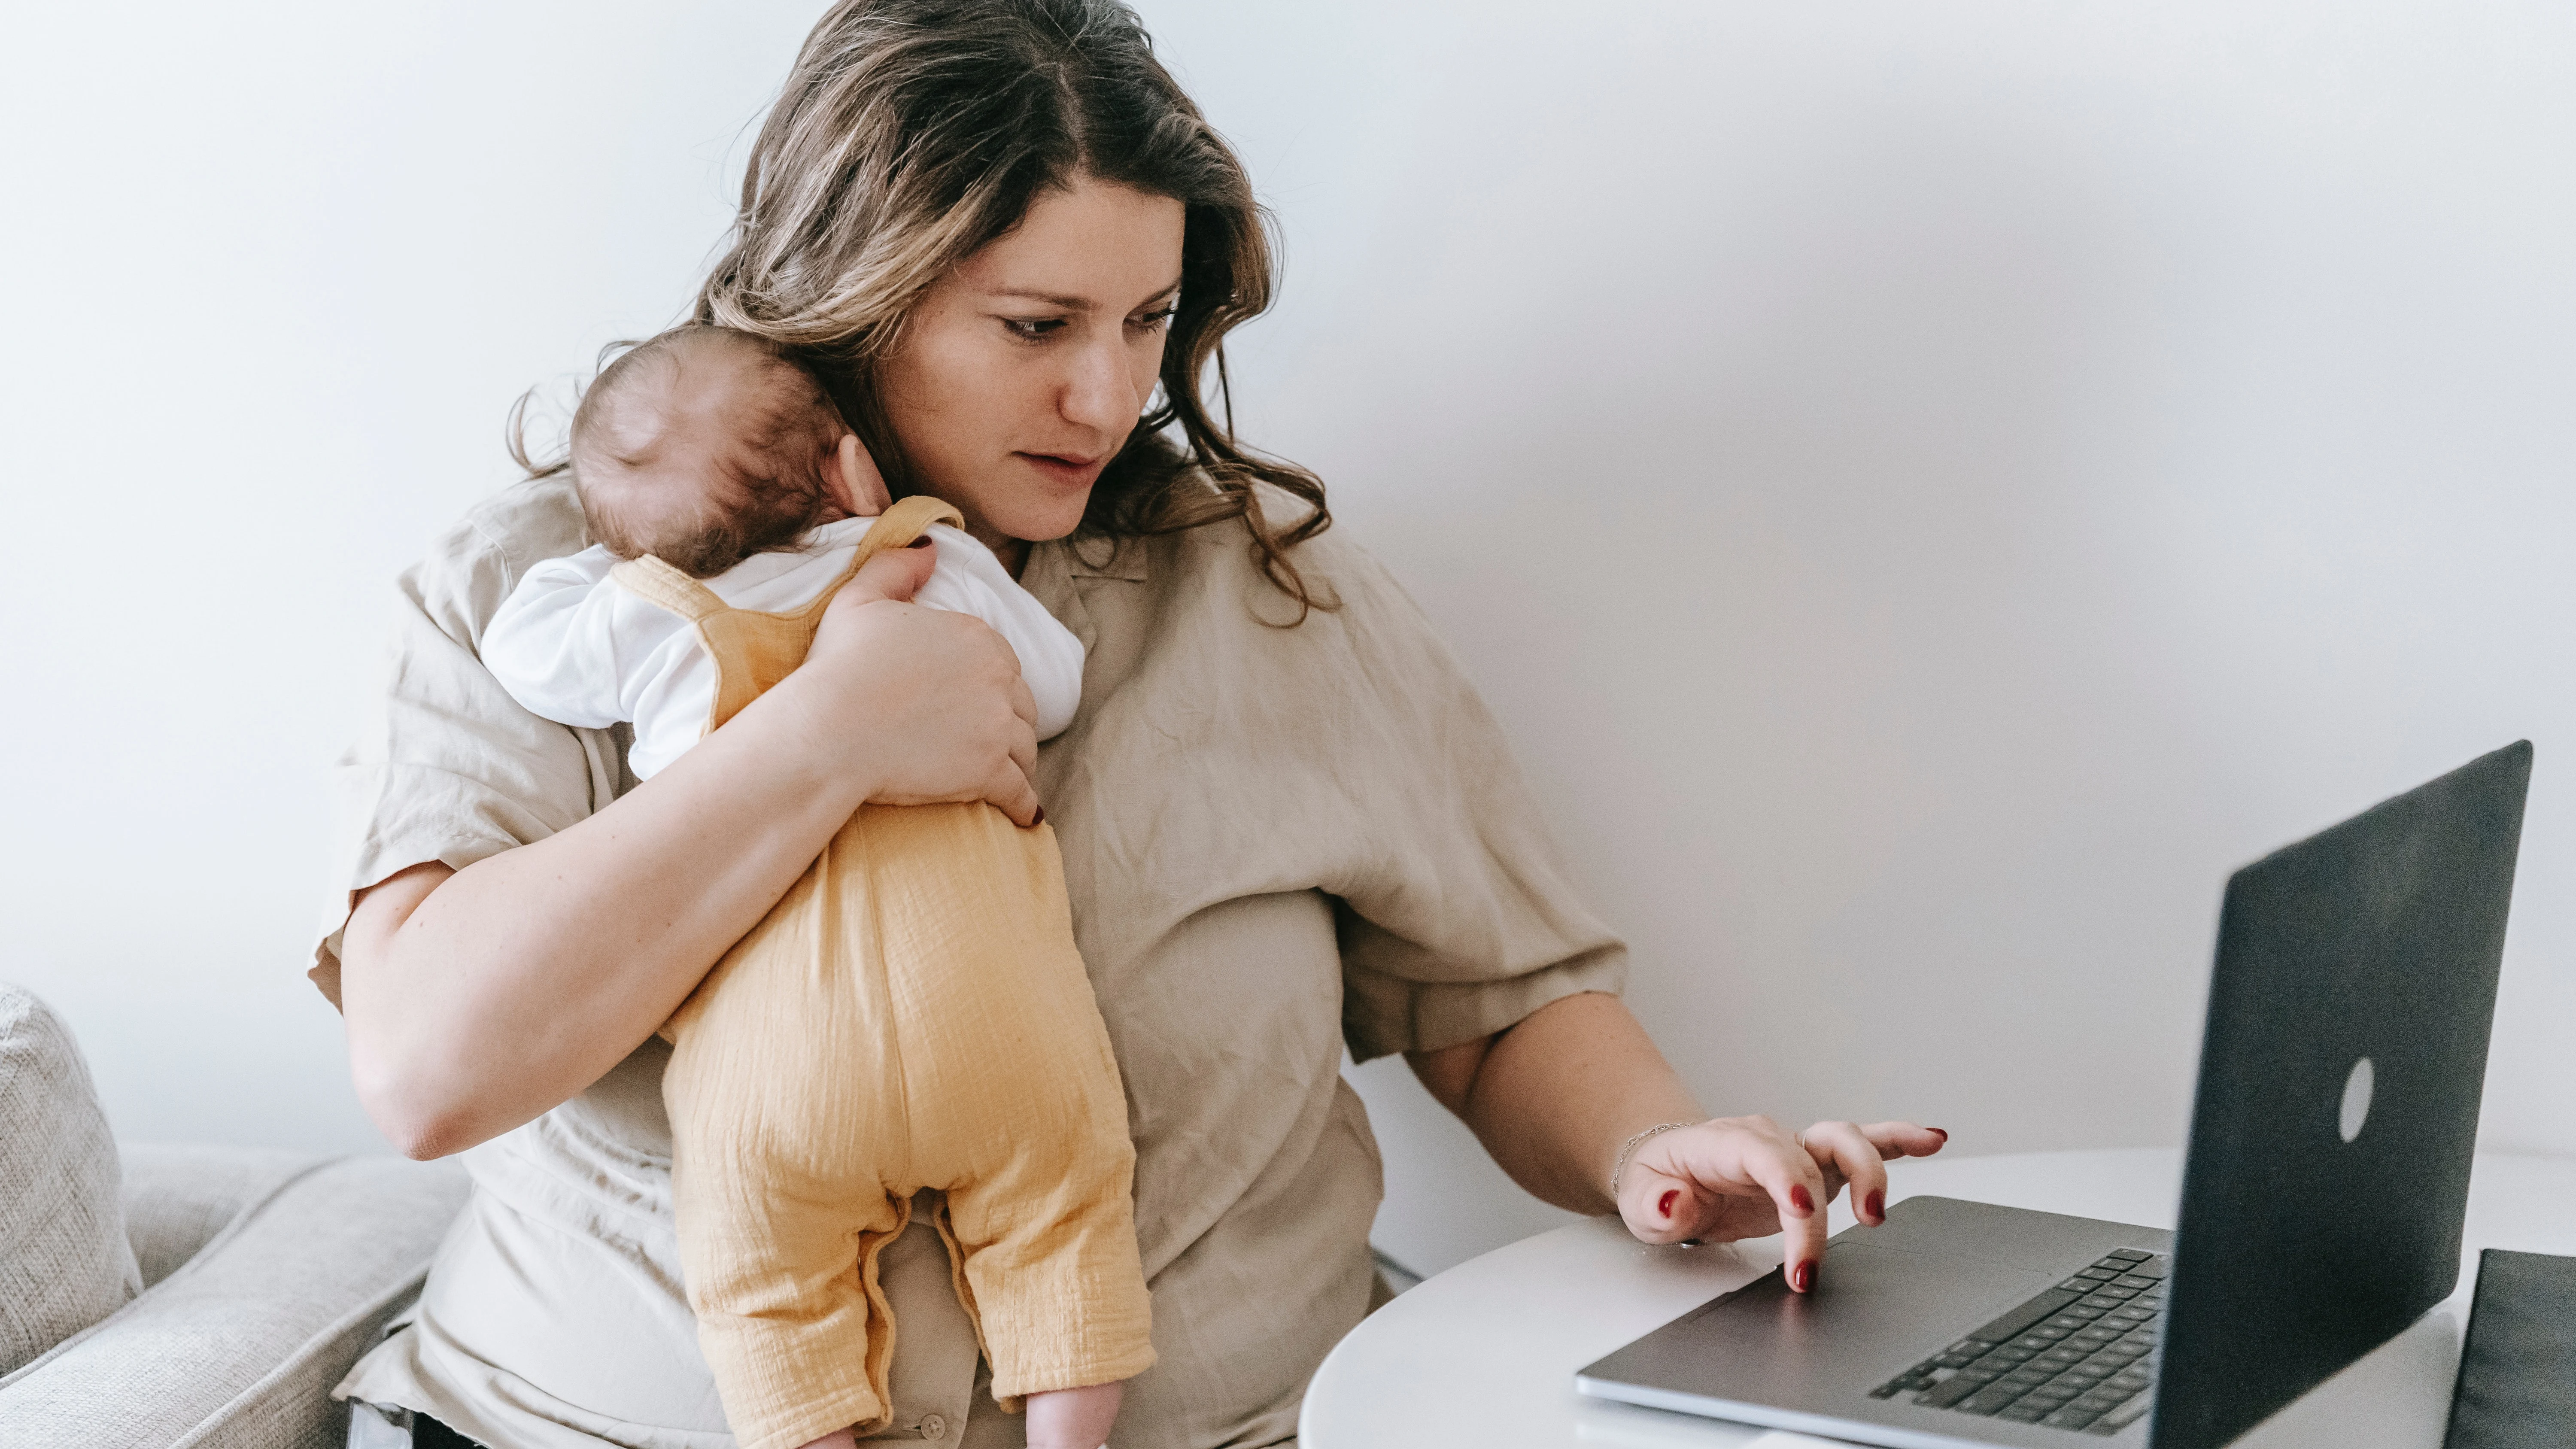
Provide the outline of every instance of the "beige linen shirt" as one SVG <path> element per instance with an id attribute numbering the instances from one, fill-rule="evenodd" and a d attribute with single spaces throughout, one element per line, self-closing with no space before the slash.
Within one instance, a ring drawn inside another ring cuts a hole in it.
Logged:
<path id="1" fill-rule="evenodd" d="M 1623 948 L 1576 899 L 1494 722 L 1415 606 L 1369 556 L 1336 531 L 1297 549 L 1299 568 L 1343 607 L 1279 629 L 1295 610 L 1261 576 L 1240 521 L 1150 539 L 1064 541 L 1034 547 L 1022 581 L 1087 647 L 1080 714 L 1040 752 L 1036 784 L 1061 845 L 1079 940 L 1129 1096 L 1138 1230 L 1161 1362 L 1129 1385 L 1116 1436 L 1121 1446 L 1256 1446 L 1292 1442 L 1300 1393 L 1323 1355 L 1371 1306 L 1369 1231 L 1382 1187 L 1365 1111 L 1339 1075 L 1341 1059 L 1441 1047 L 1499 1031 L 1560 996 L 1621 986 Z M 476 1192 L 434 1261 L 420 1305 L 341 1384 L 343 1396 L 426 1411 L 498 1449 L 724 1449 L 732 1443 L 696 1343 L 676 1264 L 657 1038 L 572 1101 L 464 1155 Z M 615 732 L 572 729 L 524 713 L 476 661 L 475 640 L 527 568 L 587 545 L 568 480 L 517 484 L 477 507 L 404 576 L 383 715 L 344 763 L 341 886 L 313 976 L 335 998 L 346 893 L 430 859 L 460 867 L 575 824 L 632 785 Z M 1020 1442 L 1019 1426 L 976 1389 L 977 1353 L 935 1236 L 917 1228 L 887 1252 L 886 1278 L 898 1326 L 894 1424 L 881 1437 L 974 1446 Z"/>

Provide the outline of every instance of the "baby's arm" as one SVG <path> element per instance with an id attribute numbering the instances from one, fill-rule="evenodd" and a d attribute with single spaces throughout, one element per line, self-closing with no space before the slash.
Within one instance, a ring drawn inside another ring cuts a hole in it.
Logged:
<path id="1" fill-rule="evenodd" d="M 621 687 L 615 611 L 620 589 L 606 578 L 617 560 L 604 548 L 594 547 L 580 553 L 543 562 L 532 568 L 488 623 L 477 646 L 482 663 L 521 706 L 540 717 L 576 727 L 601 728 L 633 718 Z"/>
<path id="2" fill-rule="evenodd" d="M 999 632 L 1018 655 L 1022 673 L 1037 706 L 1037 735 L 1043 741 L 1068 727 L 1079 705 L 1085 651 L 1081 642 L 1011 577 L 995 555 L 969 535 L 948 526 L 934 525 L 930 532 L 936 542 L 937 562 L 930 579 L 914 596 L 917 603 L 976 616 Z"/>

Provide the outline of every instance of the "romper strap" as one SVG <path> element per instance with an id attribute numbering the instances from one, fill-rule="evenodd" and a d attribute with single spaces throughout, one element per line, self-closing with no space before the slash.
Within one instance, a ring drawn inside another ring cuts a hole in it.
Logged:
<path id="1" fill-rule="evenodd" d="M 648 554 L 618 563 L 608 572 L 611 579 L 639 597 L 695 624 L 729 607 L 716 593 L 681 569 L 656 556 Z"/>
<path id="2" fill-rule="evenodd" d="M 796 617 L 818 621 L 840 589 L 852 580 L 869 559 L 888 549 L 905 547 L 921 537 L 933 523 L 944 523 L 963 528 L 963 517 L 954 507 L 929 495 L 913 495 L 894 502 L 871 526 L 862 537 L 843 573 L 816 595 L 802 610 L 794 611 Z"/>
<path id="3" fill-rule="evenodd" d="M 894 502 L 862 538 L 850 568 L 851 576 L 870 558 L 882 550 L 908 546 L 922 536 L 932 524 L 943 523 L 963 529 L 964 521 L 959 511 L 943 501 L 928 495 L 913 495 Z"/>

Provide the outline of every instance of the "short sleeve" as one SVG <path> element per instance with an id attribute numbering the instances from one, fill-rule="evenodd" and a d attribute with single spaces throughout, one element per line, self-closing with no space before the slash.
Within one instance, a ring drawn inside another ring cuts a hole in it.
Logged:
<path id="1" fill-rule="evenodd" d="M 622 731 L 576 729 L 539 718 L 518 705 L 479 660 L 480 634 L 530 566 L 584 547 L 583 525 L 568 477 L 523 482 L 488 500 L 433 543 L 422 561 L 397 578 L 385 670 L 367 726 L 333 771 L 334 845 L 330 898 L 309 976 L 337 1004 L 340 942 L 355 893 L 413 865 L 437 861 L 459 869 L 512 847 L 542 839 L 587 817 L 632 782 L 623 765 Z"/>
<path id="2" fill-rule="evenodd" d="M 1336 713 L 1333 768 L 1365 819 L 1365 866 L 1334 887 L 1338 939 L 1344 967 L 1344 1035 L 1355 1059 L 1435 1049 L 1503 1031 L 1555 999 L 1587 991 L 1618 992 L 1625 983 L 1625 945 L 1582 903 L 1500 728 L 1453 656 L 1415 605 L 1373 559 L 1346 543 L 1321 558 L 1343 607 L 1309 620 L 1344 635 L 1353 690 Z"/>

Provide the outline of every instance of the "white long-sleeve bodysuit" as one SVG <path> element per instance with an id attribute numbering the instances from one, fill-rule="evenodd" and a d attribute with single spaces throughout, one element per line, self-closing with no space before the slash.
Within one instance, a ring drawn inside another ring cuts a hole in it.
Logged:
<path id="1" fill-rule="evenodd" d="M 650 778 L 702 737 L 715 698 L 716 667 L 690 622 L 610 581 L 608 574 L 619 560 L 602 545 L 534 566 L 495 615 L 480 642 L 482 663 L 521 705 L 543 718 L 586 729 L 633 721 L 630 767 L 638 779 Z M 937 565 L 914 599 L 918 604 L 974 615 L 993 627 L 1014 648 L 1037 708 L 1039 739 L 1050 738 L 1069 724 L 1079 702 L 1084 651 L 1079 641 L 1013 580 L 991 550 L 958 529 L 934 524 Z M 854 517 L 813 529 L 787 548 L 758 553 L 704 583 L 730 606 L 761 611 L 789 611 L 807 604 L 842 571 L 875 519 Z"/>

